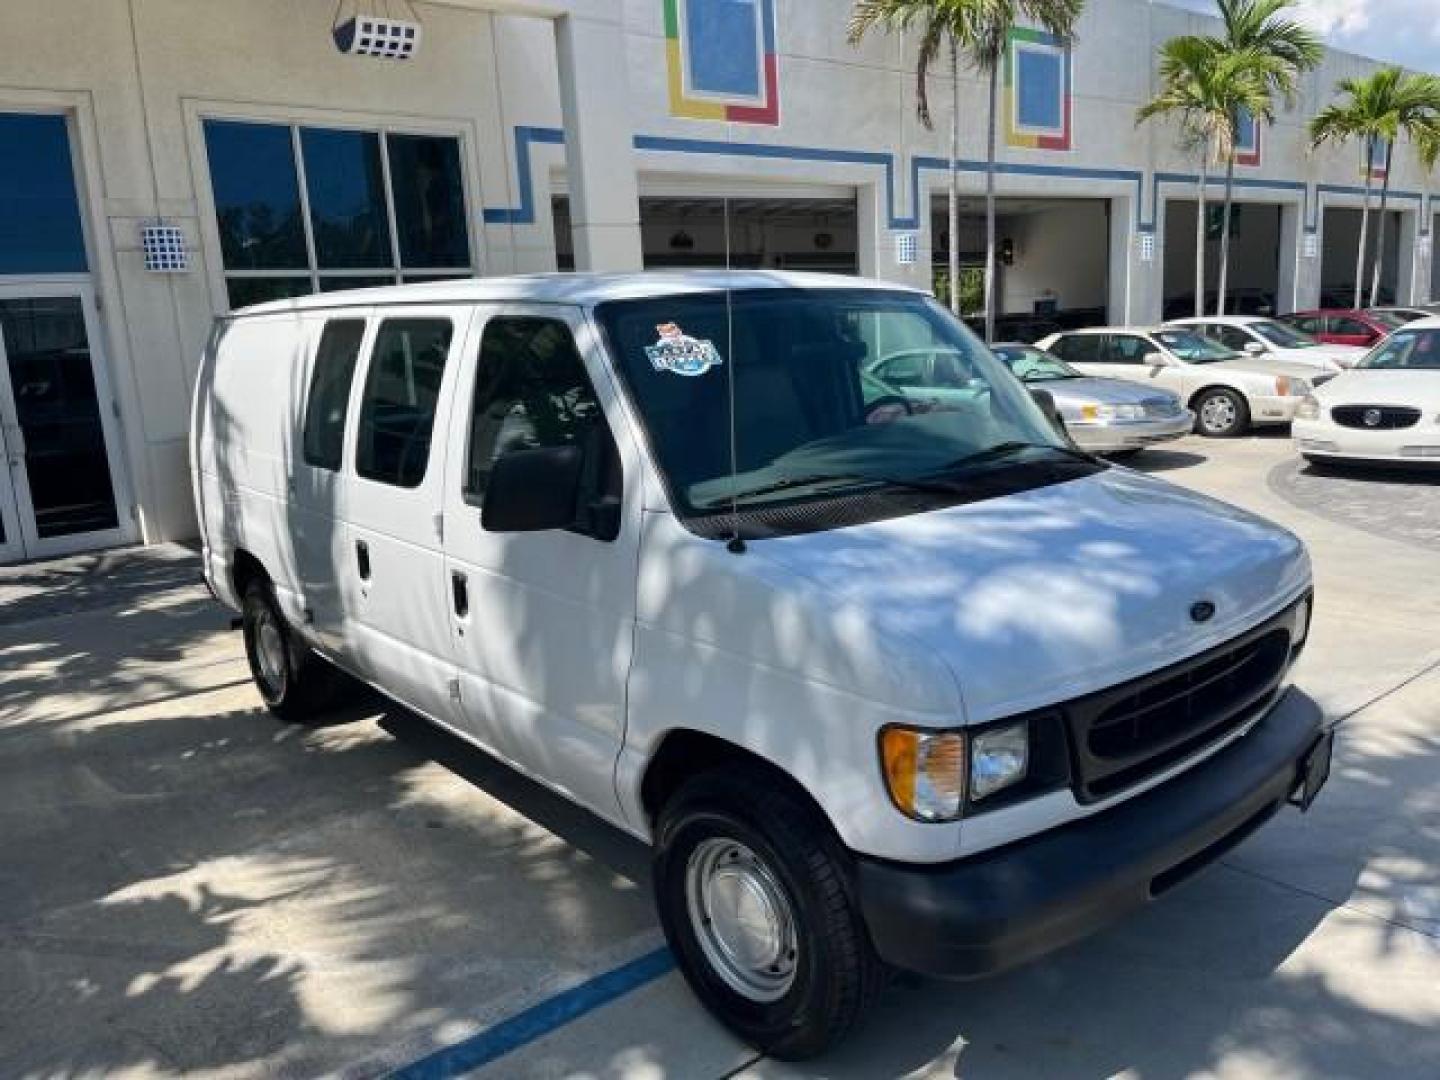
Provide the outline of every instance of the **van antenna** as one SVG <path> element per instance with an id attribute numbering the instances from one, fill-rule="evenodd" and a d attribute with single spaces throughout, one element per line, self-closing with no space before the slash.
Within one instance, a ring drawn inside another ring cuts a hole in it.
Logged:
<path id="1" fill-rule="evenodd" d="M 731 536 L 727 544 L 727 550 L 734 554 L 743 554 L 747 549 L 740 527 L 738 496 L 738 465 L 735 384 L 735 369 L 737 361 L 734 344 L 732 289 L 728 276 L 732 270 L 731 260 L 730 209 L 728 194 L 722 196 L 725 267 L 727 278 L 724 289 L 726 316 L 725 355 L 729 358 L 725 365 L 727 373 L 729 451 L 731 494 Z"/>

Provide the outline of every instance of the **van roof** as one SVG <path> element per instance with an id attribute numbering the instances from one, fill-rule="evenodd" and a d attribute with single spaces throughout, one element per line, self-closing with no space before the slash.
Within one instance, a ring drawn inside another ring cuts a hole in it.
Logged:
<path id="1" fill-rule="evenodd" d="M 591 306 L 609 300 L 745 289 L 790 288 L 819 289 L 867 289 L 922 292 L 911 286 L 838 274 L 748 270 L 692 270 L 614 273 L 554 273 L 499 277 L 479 277 L 331 292 L 263 303 L 231 312 L 232 317 L 295 312 L 354 306 L 488 302 L 531 302 Z"/>

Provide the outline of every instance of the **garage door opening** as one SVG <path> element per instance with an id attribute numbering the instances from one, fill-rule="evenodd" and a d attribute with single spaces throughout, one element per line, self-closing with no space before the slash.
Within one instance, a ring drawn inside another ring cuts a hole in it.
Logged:
<path id="1" fill-rule="evenodd" d="M 1281 313 L 1278 308 L 1282 206 L 1273 204 L 1236 202 L 1232 205 L 1230 251 L 1225 314 L 1272 315 Z M 1194 200 L 1168 199 L 1165 206 L 1163 269 L 1163 315 L 1165 319 L 1192 317 L 1195 313 L 1196 216 L 1198 203 Z M 1217 311 L 1224 204 L 1207 200 L 1206 216 L 1204 313 L 1212 315 Z"/>
<path id="2" fill-rule="evenodd" d="M 1347 309 L 1354 307 L 1356 264 L 1362 211 L 1350 208 L 1327 208 L 1324 212 L 1320 307 Z M 1397 292 L 1399 243 L 1401 216 L 1399 212 L 1387 211 L 1385 215 L 1385 252 L 1383 257 L 1379 301 L 1382 305 L 1394 303 Z M 1379 233 L 1380 215 L 1373 209 L 1369 216 L 1366 259 L 1362 287 L 1361 306 L 1368 306 L 1374 254 Z"/>
<path id="3" fill-rule="evenodd" d="M 798 270 L 851 274 L 859 273 L 857 208 L 854 198 L 790 198 L 647 196 L 639 199 L 644 268 L 725 268 Z M 558 268 L 574 269 L 568 197 L 553 199 Z"/>
<path id="4" fill-rule="evenodd" d="M 996 341 L 1033 341 L 1055 330 L 1105 324 L 1107 320 L 1109 281 L 1110 201 L 1106 199 L 1056 199 L 997 198 L 997 312 Z M 984 303 L 983 276 L 986 237 L 985 200 L 968 197 L 960 200 L 959 241 L 961 311 L 973 328 L 983 328 Z M 949 296 L 948 196 L 941 194 L 931 198 L 935 293 L 946 303 Z"/>

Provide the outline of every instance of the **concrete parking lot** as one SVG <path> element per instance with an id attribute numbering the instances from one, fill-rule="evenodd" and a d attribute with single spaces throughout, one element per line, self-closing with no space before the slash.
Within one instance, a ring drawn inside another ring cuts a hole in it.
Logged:
<path id="1" fill-rule="evenodd" d="M 412 1065 L 411 1075 L 670 1077 L 1435 1076 L 1440 1056 L 1440 484 L 1440 477 L 1320 475 L 1299 465 L 1284 437 L 1260 436 L 1223 444 L 1191 439 L 1142 455 L 1136 466 L 1260 512 L 1300 532 L 1313 550 L 1318 596 L 1312 640 L 1296 677 L 1343 726 L 1334 778 L 1311 814 L 1286 813 L 1185 888 L 1105 933 L 1005 977 L 964 985 L 901 978 L 857 1037 L 829 1057 L 797 1068 L 761 1059 L 708 1020 L 669 965 L 651 911 L 643 848 L 394 707 L 363 697 L 313 728 L 286 726 L 267 716 L 249 684 L 238 634 L 198 583 L 195 559 L 177 548 L 0 572 L 0 1077 L 377 1075 Z"/>

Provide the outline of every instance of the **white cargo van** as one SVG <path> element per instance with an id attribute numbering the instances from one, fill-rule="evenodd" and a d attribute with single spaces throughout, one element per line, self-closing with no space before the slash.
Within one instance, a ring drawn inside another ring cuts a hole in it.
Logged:
<path id="1" fill-rule="evenodd" d="M 1289 801 L 1308 805 L 1327 773 L 1331 740 L 1316 706 L 1286 680 L 1308 632 L 1312 586 L 1308 556 L 1295 536 L 1250 514 L 1075 451 L 1005 366 L 927 295 L 854 279 L 753 272 L 468 280 L 318 296 L 239 311 L 219 323 L 199 377 L 193 420 L 193 469 L 208 581 L 219 599 L 243 612 L 244 639 L 259 692 L 280 716 L 305 720 L 337 667 L 653 845 L 655 903 L 678 963 L 700 998 L 739 1034 L 781 1057 L 816 1053 L 850 1029 L 892 966 L 955 978 L 985 974 L 1059 946 L 1157 896 L 1227 849 Z M 873 375 L 878 359 L 944 352 L 952 386 L 891 385 Z"/>

